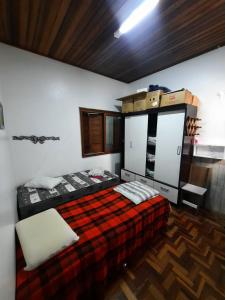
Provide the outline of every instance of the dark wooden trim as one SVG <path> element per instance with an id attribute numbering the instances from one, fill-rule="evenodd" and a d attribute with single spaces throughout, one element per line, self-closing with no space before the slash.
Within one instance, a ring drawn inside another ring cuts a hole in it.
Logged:
<path id="1" fill-rule="evenodd" d="M 82 112 L 83 112 L 79 107 L 80 122 L 80 126 L 81 140 L 81 145 L 82 157 L 85 157 L 84 148 L 84 129 L 82 125 L 81 126 L 82 122 Z"/>
<path id="2" fill-rule="evenodd" d="M 103 140 L 104 150 L 104 154 L 106 151 L 106 112 L 104 112 L 104 123 L 103 136 Z"/>
<path id="3" fill-rule="evenodd" d="M 98 156 L 111 154 L 121 153 L 117 151 L 110 151 L 112 152 L 106 151 L 104 152 L 92 153 L 88 154 L 84 154 L 84 156 L 82 155 L 83 158 L 91 157 L 96 156 Z"/>
<path id="4" fill-rule="evenodd" d="M 193 158 L 193 146 L 191 145 L 189 146 L 192 146 L 192 151 L 191 155 L 188 155 L 184 154 L 184 145 L 185 137 L 187 137 L 186 132 L 186 125 L 187 117 L 197 117 L 197 107 L 191 105 L 187 105 L 185 110 L 185 114 L 183 132 L 182 148 L 181 153 L 180 167 L 179 176 L 179 186 L 180 188 L 186 184 L 188 182 L 189 178 L 188 177 L 186 182 L 185 182 L 181 180 L 182 178 L 182 167 L 184 163 L 184 159 L 188 157 L 190 158 L 190 162 L 191 162 Z M 178 196 L 178 204 L 180 201 L 180 193 Z M 191 163 L 190 163 L 189 168 L 191 167 Z M 191 139 L 190 142 L 191 144 Z M 190 174 L 190 169 L 189 172 Z"/>
<path id="5" fill-rule="evenodd" d="M 103 113 L 107 113 L 107 115 L 116 115 L 121 116 L 121 112 L 112 111 L 108 110 L 96 109 L 83 107 L 79 107 L 80 113 L 81 111 L 84 112 L 96 112 Z"/>
<path id="6" fill-rule="evenodd" d="M 186 127 L 185 129 L 187 114 L 187 109 L 185 109 L 185 113 L 183 125 L 183 135 L 182 142 L 181 151 L 180 156 L 181 154 L 180 162 L 179 175 L 178 180 L 178 184 L 180 188 L 181 182 L 181 169 L 183 160 L 184 144 L 185 135 Z"/>
<path id="7" fill-rule="evenodd" d="M 85 153 L 81 156 L 85 158 L 86 157 L 98 156 L 100 155 L 104 155 L 107 153 L 103 152 L 99 152 L 95 153 L 86 153 L 88 154 Z"/>
<path id="8" fill-rule="evenodd" d="M 106 148 L 106 116 L 118 116 L 122 117 L 122 114 L 119 112 L 105 110 L 88 108 L 80 107 L 79 106 L 80 122 L 81 141 L 82 151 L 82 156 L 83 158 L 95 156 L 110 154 L 121 153 L 122 150 L 120 149 L 117 151 L 111 150 L 113 151 L 107 151 Z M 103 152 L 93 153 L 85 153 L 84 148 L 85 148 L 84 141 L 84 129 L 82 125 L 82 113 L 85 112 L 87 113 L 90 112 L 96 113 L 103 114 L 103 123 L 104 121 L 103 128 L 103 144 L 104 150 Z"/>

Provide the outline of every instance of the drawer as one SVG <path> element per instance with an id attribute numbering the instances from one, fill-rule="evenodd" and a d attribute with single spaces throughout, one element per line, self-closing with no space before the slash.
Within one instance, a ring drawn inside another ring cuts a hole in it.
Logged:
<path id="1" fill-rule="evenodd" d="M 151 186 L 149 187 L 153 187 L 153 181 L 152 180 L 139 175 L 136 175 L 136 180 L 142 183 Z"/>
<path id="2" fill-rule="evenodd" d="M 125 181 L 134 181 L 136 180 L 136 176 L 135 174 L 128 171 L 122 169 L 121 172 L 121 179 Z"/>
<path id="3" fill-rule="evenodd" d="M 154 182 L 154 189 L 156 189 L 160 194 L 164 196 L 170 201 L 176 204 L 177 204 L 178 200 L 178 190 L 174 188 L 168 186 L 164 184 L 159 183 L 155 181 Z"/>

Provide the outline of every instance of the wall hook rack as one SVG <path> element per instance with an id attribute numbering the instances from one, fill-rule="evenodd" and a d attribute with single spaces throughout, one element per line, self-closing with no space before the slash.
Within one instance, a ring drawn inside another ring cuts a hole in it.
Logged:
<path id="1" fill-rule="evenodd" d="M 33 136 L 13 136 L 12 139 L 14 140 L 18 140 L 22 141 L 24 140 L 28 140 L 35 144 L 39 143 L 42 144 L 46 141 L 49 140 L 54 140 L 52 141 L 60 140 L 60 137 L 50 136 L 52 137 L 40 136 L 40 137 L 32 135 Z"/>

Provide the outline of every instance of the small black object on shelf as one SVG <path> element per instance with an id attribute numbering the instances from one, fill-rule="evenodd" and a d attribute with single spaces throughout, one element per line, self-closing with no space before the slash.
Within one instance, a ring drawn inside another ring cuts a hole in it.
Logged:
<path id="1" fill-rule="evenodd" d="M 12 139 L 15 140 L 20 140 L 20 141 L 24 140 L 28 140 L 35 144 L 39 143 L 42 144 L 46 141 L 49 140 L 54 140 L 52 141 L 60 140 L 60 137 L 56 137 L 52 136 L 50 137 L 42 136 L 38 137 L 33 135 L 31 136 L 13 136 Z"/>
<path id="2" fill-rule="evenodd" d="M 165 93 L 172 91 L 168 88 L 163 86 L 155 85 L 149 85 L 148 91 L 151 92 L 159 90 L 161 90 Z"/>

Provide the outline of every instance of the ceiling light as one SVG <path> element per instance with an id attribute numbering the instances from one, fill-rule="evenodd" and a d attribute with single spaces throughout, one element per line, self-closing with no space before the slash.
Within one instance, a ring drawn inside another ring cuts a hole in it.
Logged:
<path id="1" fill-rule="evenodd" d="M 145 0 L 136 8 L 122 24 L 118 30 L 114 33 L 114 37 L 117 38 L 118 38 L 123 34 L 129 31 L 145 18 L 156 6 L 158 4 L 159 0 Z"/>

